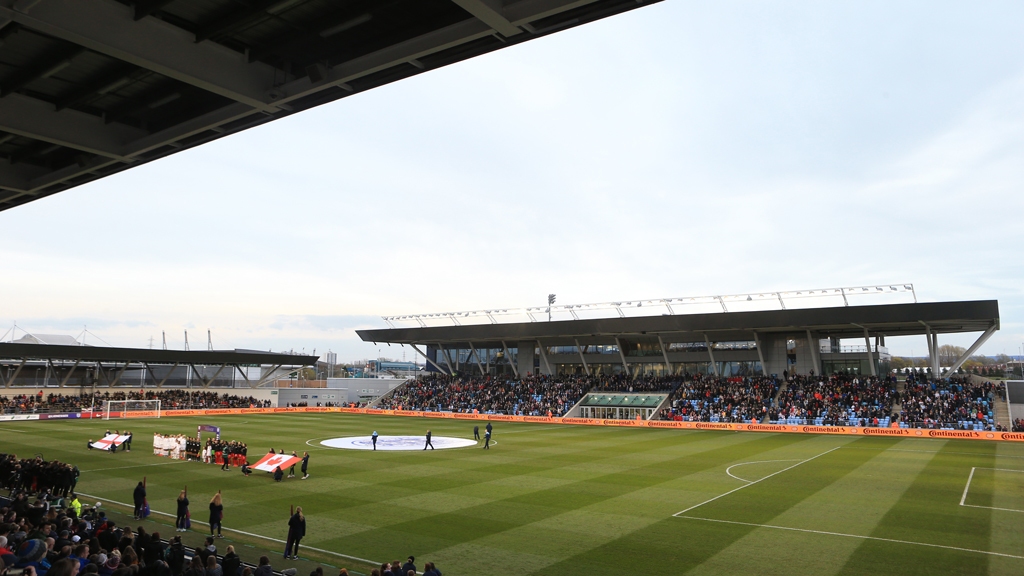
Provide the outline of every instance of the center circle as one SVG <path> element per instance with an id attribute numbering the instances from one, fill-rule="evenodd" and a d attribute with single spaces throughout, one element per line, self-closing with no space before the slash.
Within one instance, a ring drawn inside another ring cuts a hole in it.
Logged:
<path id="1" fill-rule="evenodd" d="M 398 451 L 421 450 L 426 446 L 426 436 L 378 436 L 376 450 L 387 450 Z M 348 437 L 336 438 L 320 441 L 321 445 L 332 448 L 363 450 L 374 450 L 372 436 L 361 436 L 359 437 Z M 476 445 L 476 440 L 460 438 L 437 436 L 433 436 L 431 440 L 432 446 L 437 449 L 461 448 Z"/>

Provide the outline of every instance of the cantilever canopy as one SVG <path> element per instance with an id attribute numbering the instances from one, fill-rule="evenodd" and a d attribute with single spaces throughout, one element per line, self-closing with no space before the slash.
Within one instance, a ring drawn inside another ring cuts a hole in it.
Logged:
<path id="1" fill-rule="evenodd" d="M 318 356 L 283 354 L 255 351 L 190 351 L 61 345 L 0 343 L 0 360 L 11 359 L 66 360 L 66 361 L 135 363 L 197 365 L 255 365 L 310 366 L 316 364 Z"/>
<path id="2" fill-rule="evenodd" d="M 469 342 L 480 344 L 542 339 L 548 346 L 614 343 L 613 337 L 645 335 L 660 336 L 667 342 L 703 342 L 705 337 L 720 342 L 749 340 L 754 332 L 762 334 L 815 332 L 821 338 L 862 338 L 866 331 L 873 335 L 898 336 L 932 333 L 982 332 L 999 326 L 998 301 L 988 300 L 948 302 L 857 306 L 784 310 L 676 315 L 497 324 L 364 330 L 356 331 L 363 341 L 390 343 L 439 343 L 455 347 L 467 347 Z"/>
<path id="3" fill-rule="evenodd" d="M 653 0 L 0 0 L 0 210 L 8 209 L 249 128 L 411 76 L 659 1 Z"/>

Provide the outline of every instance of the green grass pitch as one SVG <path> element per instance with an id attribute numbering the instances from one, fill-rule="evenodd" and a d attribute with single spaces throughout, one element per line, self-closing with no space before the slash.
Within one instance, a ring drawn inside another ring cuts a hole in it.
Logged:
<path id="1" fill-rule="evenodd" d="M 224 491 L 225 527 L 254 535 L 228 534 L 237 541 L 275 552 L 274 568 L 287 567 L 277 543 L 255 537 L 284 539 L 289 505 L 302 505 L 308 516 L 304 545 L 381 563 L 415 554 L 418 565 L 433 560 L 447 576 L 488 575 L 772 574 L 821 576 L 875 574 L 1024 574 L 1024 444 L 943 440 L 495 423 L 495 447 L 401 452 L 339 450 L 320 447 L 318 440 L 346 436 L 423 434 L 430 427 L 435 436 L 472 437 L 473 422 L 415 418 L 335 414 L 280 414 L 109 421 L 0 422 L 3 451 L 76 463 L 83 471 L 77 490 L 103 501 L 130 502 L 133 485 L 146 475 L 151 509 L 171 513 L 179 490 L 187 483 L 195 520 L 206 520 L 206 504 L 215 491 Z M 271 448 L 311 452 L 310 479 L 277 483 L 260 471 L 247 478 L 212 465 L 172 461 L 152 454 L 152 432 L 194 434 L 197 424 L 219 424 L 225 438 L 248 442 L 252 462 Z M 136 445 L 131 453 L 87 451 L 86 440 L 99 438 L 107 427 L 133 429 Z M 368 573 L 368 564 L 308 550 L 311 559 Z"/>

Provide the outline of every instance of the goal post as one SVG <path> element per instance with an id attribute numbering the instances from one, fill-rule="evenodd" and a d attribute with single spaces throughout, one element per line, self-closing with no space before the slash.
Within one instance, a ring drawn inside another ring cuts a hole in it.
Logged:
<path id="1" fill-rule="evenodd" d="M 161 418 L 161 400 L 105 400 L 103 420 L 108 420 L 112 418 Z"/>

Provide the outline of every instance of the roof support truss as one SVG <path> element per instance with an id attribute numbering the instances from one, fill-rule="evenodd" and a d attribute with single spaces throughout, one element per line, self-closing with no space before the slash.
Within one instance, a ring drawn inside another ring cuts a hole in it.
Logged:
<path id="1" fill-rule="evenodd" d="M 453 0 L 453 2 L 461 7 L 478 19 L 506 37 L 513 36 L 522 33 L 521 29 L 510 22 L 504 15 L 504 8 L 502 0 Z"/>
<path id="2" fill-rule="evenodd" d="M 409 345 L 429 363 L 435 367 L 439 371 L 443 373 L 446 371 L 430 358 L 415 345 L 417 344 L 410 343 Z"/>
<path id="3" fill-rule="evenodd" d="M 976 341 L 972 346 L 967 349 L 951 366 L 945 375 L 947 378 L 955 374 L 958 369 L 995 333 L 998 327 L 995 323 L 990 328 L 985 331 Z"/>
<path id="4" fill-rule="evenodd" d="M 275 69 L 261 63 L 248 64 L 244 55 L 213 43 L 196 44 L 193 36 L 184 30 L 155 19 L 136 20 L 131 8 L 119 3 L 102 0 L 45 0 L 28 12 L 0 5 L 0 19 L 9 19 L 26 27 L 76 44 L 80 46 L 147 69 L 262 110 L 275 111 L 280 108 L 272 104 L 267 92 L 274 87 Z M 153 6 L 161 2 L 145 2 Z"/>

